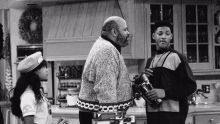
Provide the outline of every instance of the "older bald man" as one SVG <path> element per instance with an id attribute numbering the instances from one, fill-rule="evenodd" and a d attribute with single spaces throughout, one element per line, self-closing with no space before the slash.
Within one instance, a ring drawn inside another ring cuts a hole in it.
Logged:
<path id="1" fill-rule="evenodd" d="M 80 110 L 79 115 L 80 124 L 92 124 L 93 114 L 95 112 L 109 112 L 126 111 L 131 104 L 132 98 L 132 88 L 131 83 L 125 63 L 122 55 L 121 54 L 121 47 L 124 47 L 128 45 L 128 41 L 131 40 L 131 36 L 128 30 L 127 23 L 123 18 L 116 16 L 111 16 L 104 21 L 100 37 L 96 41 L 93 45 L 87 58 L 84 68 L 83 72 L 82 77 L 81 87 L 77 104 Z"/>

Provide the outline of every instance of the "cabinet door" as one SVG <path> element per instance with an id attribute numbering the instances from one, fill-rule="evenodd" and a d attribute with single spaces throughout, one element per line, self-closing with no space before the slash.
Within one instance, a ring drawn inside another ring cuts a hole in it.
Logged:
<path id="1" fill-rule="evenodd" d="M 220 122 L 220 115 L 214 114 L 212 115 L 196 115 L 195 118 L 195 124 L 219 124 Z"/>
<path id="2" fill-rule="evenodd" d="M 215 59 L 215 69 L 220 69 L 220 11 L 219 6 L 214 6 L 213 9 L 214 7 L 213 18 L 214 16 L 214 20 L 213 35 L 213 39 L 214 47 L 215 53 L 214 51 Z"/>
<path id="3" fill-rule="evenodd" d="M 188 116 L 186 119 L 185 124 L 194 124 L 193 117 L 194 116 Z"/>
<path id="4" fill-rule="evenodd" d="M 185 53 L 189 63 L 190 67 L 194 70 L 209 69 L 213 69 L 212 62 L 213 64 L 212 55 L 212 42 L 211 33 L 210 31 L 212 30 L 210 24 L 211 24 L 210 17 L 209 18 L 211 11 L 211 5 L 208 3 L 201 3 L 195 4 L 196 2 L 194 4 L 190 3 L 186 2 L 183 5 L 183 43 L 184 41 L 183 48 L 183 52 Z"/>
<path id="5" fill-rule="evenodd" d="M 154 30 L 154 26 L 155 22 L 156 22 L 160 20 L 164 20 L 168 21 L 172 23 L 172 27 L 171 31 L 172 31 L 174 37 L 173 38 L 170 42 L 172 48 L 178 50 L 178 42 L 174 42 L 174 41 L 178 41 L 178 26 L 177 15 L 178 7 L 176 4 L 168 3 L 160 4 L 162 3 L 151 3 L 147 5 L 146 6 L 146 11 L 149 16 L 147 16 L 147 20 L 146 22 L 147 28 L 148 26 L 150 30 L 147 29 L 146 31 L 147 35 L 147 43 L 148 49 L 147 47 L 148 53 L 148 57 L 153 56 L 156 52 L 156 44 L 155 40 L 152 39 L 152 34 Z"/>
<path id="6" fill-rule="evenodd" d="M 136 124 L 147 124 L 147 120 L 145 119 L 136 119 Z"/>

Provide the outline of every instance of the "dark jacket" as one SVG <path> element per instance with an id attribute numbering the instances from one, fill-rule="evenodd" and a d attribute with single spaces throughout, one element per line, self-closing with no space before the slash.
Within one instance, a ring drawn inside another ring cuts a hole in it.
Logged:
<path id="1" fill-rule="evenodd" d="M 197 86 L 192 72 L 188 64 L 186 57 L 181 54 L 173 49 L 169 48 L 169 49 L 162 52 L 158 52 L 156 55 L 152 57 L 147 60 L 146 68 L 152 68 L 153 70 L 153 76 L 149 77 L 149 80 L 151 84 L 152 84 L 154 88 L 164 89 L 165 91 L 165 98 L 162 99 L 162 103 L 160 107 L 157 109 L 153 109 L 148 106 L 147 107 L 147 111 L 150 112 L 166 111 L 167 112 L 179 112 L 187 114 L 188 112 L 188 104 L 187 97 L 196 91 Z"/>

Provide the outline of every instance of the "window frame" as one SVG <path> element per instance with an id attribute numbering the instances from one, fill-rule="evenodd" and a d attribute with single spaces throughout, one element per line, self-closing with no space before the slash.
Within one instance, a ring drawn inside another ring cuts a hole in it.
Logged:
<path id="1" fill-rule="evenodd" d="M 185 5 L 207 5 L 207 12 L 208 40 L 208 56 L 209 62 L 205 63 L 189 63 L 190 66 L 192 70 L 195 75 L 207 75 L 218 74 L 220 70 L 215 68 L 215 46 L 217 46 L 214 42 L 214 27 L 215 29 L 214 22 L 214 16 L 213 9 L 214 3 L 209 1 L 197 0 L 193 1 L 187 0 L 181 0 L 178 2 L 168 2 L 170 3 L 162 2 L 153 2 L 153 0 L 151 0 L 145 4 L 145 10 L 146 15 L 145 20 L 146 42 L 146 52 L 145 57 L 146 59 L 150 57 L 151 57 L 151 39 L 152 35 L 150 30 L 148 29 L 151 29 L 150 14 L 150 5 L 154 4 L 158 4 L 162 5 L 164 4 L 173 5 L 173 19 L 174 25 L 173 32 L 175 32 L 174 36 L 174 49 L 178 51 L 184 55 L 187 55 L 186 50 L 186 32 L 185 9 Z M 218 28 L 220 31 L 220 24 Z"/>
<path id="2" fill-rule="evenodd" d="M 211 29 L 212 31 L 212 27 L 211 25 L 212 21 L 210 15 L 211 17 L 211 8 L 209 4 L 200 3 L 198 4 L 194 4 L 196 3 L 192 4 L 191 4 L 186 3 L 182 4 L 182 25 L 183 33 L 182 31 L 183 47 L 183 53 L 186 53 L 187 52 L 186 47 L 186 20 L 185 22 L 186 12 L 185 14 L 186 5 L 197 5 L 195 6 L 202 5 L 207 5 L 207 18 L 208 34 L 208 58 L 209 62 L 205 63 L 189 63 L 190 66 L 193 71 L 198 72 L 204 72 L 204 70 L 214 70 L 214 68 L 213 57 L 214 57 L 212 53 L 214 53 L 213 49 L 212 34 Z M 192 23 L 195 24 L 197 28 L 200 23 L 196 22 L 197 23 Z M 198 39 L 198 34 L 197 36 L 197 41 Z M 196 12 L 196 16 L 197 18 L 197 14 Z M 198 55 L 197 53 L 197 57 L 198 59 Z M 197 45 L 198 47 L 198 44 Z M 198 51 L 197 52 L 198 54 Z"/>
<path id="3" fill-rule="evenodd" d="M 146 14 L 146 24 L 145 28 L 146 26 L 145 32 L 146 30 L 146 47 L 147 45 L 146 53 L 147 51 L 146 55 L 146 59 L 147 58 L 151 57 L 151 52 L 152 54 L 151 47 L 152 44 L 151 39 L 152 39 L 151 26 L 152 22 L 151 24 L 150 13 L 150 6 L 153 5 L 161 5 L 159 6 L 166 5 L 173 5 L 173 31 L 172 33 L 174 34 L 173 41 L 175 42 L 171 43 L 174 45 L 174 49 L 178 50 L 179 48 L 179 46 L 180 42 L 176 42 L 174 41 L 179 41 L 179 35 L 178 31 L 179 32 L 177 27 L 179 27 L 178 24 L 179 26 L 177 19 L 178 21 L 178 15 L 177 17 L 176 11 L 178 11 L 178 7 L 177 4 L 171 3 L 164 3 L 152 2 L 150 3 L 145 6 Z"/>

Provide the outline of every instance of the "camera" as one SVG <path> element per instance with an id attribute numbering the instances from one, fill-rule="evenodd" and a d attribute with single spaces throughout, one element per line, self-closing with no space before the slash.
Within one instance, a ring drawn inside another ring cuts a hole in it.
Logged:
<path id="1" fill-rule="evenodd" d="M 141 77 L 141 79 L 137 78 L 139 77 L 137 76 L 134 77 L 135 81 L 134 85 L 135 87 L 135 91 L 137 91 L 149 105 L 153 108 L 159 107 L 158 106 L 162 101 L 161 99 L 151 100 L 146 96 L 146 93 L 153 89 L 154 89 L 154 88 L 150 82 L 149 81 L 146 75 L 144 74 L 142 74 Z"/>

